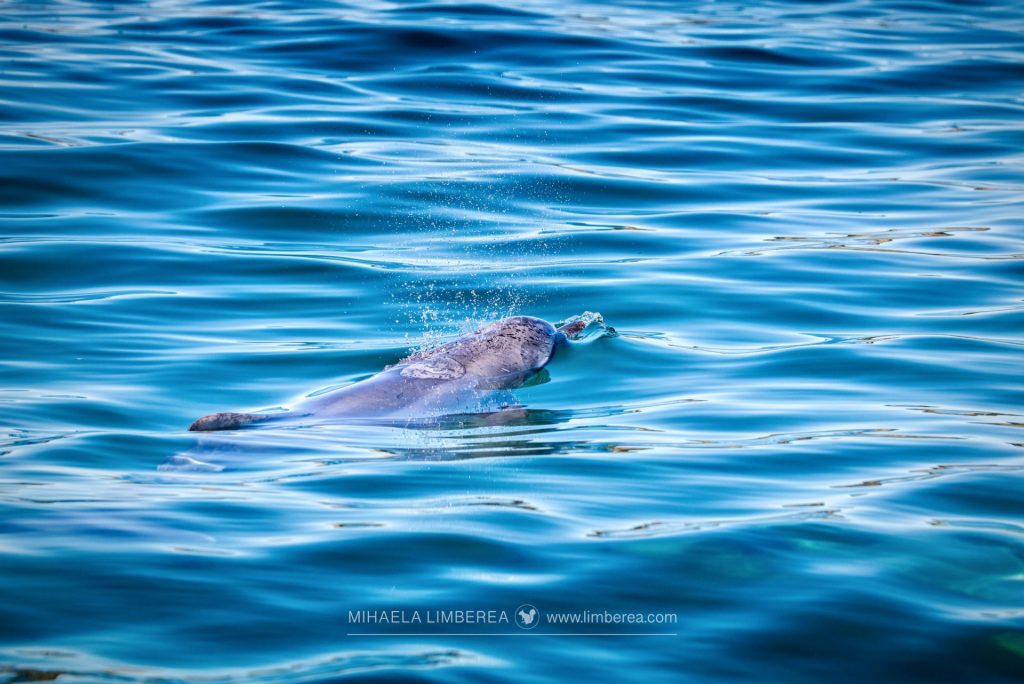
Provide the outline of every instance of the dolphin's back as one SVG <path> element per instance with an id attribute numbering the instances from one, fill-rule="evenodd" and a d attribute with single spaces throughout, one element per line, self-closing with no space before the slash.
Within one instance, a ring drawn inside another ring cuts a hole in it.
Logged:
<path id="1" fill-rule="evenodd" d="M 418 377 L 407 372 L 408 366 L 402 365 L 389 369 L 367 379 L 323 395 L 310 398 L 296 406 L 296 413 L 321 417 L 382 418 L 421 417 L 450 413 L 459 408 L 455 404 L 476 399 L 477 379 L 460 376 L 455 378 L 431 377 Z"/>
<path id="2" fill-rule="evenodd" d="M 334 391 L 305 399 L 288 412 L 268 414 L 230 412 L 211 414 L 194 422 L 189 430 L 201 431 L 234 429 L 257 423 L 305 418 L 400 419 L 431 418 L 448 414 L 492 411 L 500 392 L 518 385 L 548 363 L 562 334 L 545 320 L 527 316 L 513 316 L 505 319 L 433 349 L 413 355 L 372 377 Z"/>

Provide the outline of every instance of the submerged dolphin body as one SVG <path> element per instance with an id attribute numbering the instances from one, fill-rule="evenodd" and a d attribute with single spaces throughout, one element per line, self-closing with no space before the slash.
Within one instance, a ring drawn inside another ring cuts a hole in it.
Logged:
<path id="1" fill-rule="evenodd" d="M 333 391 L 306 399 L 287 412 L 277 413 L 216 413 L 196 420 L 190 427 L 191 432 L 236 429 L 250 424 L 308 419 L 413 420 L 476 411 L 495 392 L 520 386 L 549 362 L 560 344 L 577 336 L 587 324 L 579 319 L 557 329 L 545 320 L 528 316 L 515 316 L 504 319 L 436 348 L 413 355 L 367 379 Z"/>

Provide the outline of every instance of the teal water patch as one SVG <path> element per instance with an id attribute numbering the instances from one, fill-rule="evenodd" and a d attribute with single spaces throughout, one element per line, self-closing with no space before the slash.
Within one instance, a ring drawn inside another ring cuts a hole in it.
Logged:
<path id="1" fill-rule="evenodd" d="M 256 682 L 391 681 L 651 681 L 1017 681 L 1024 665 L 1024 564 L 1021 240 L 1023 11 L 1014 3 L 750 3 L 529 2 L 511 8 L 482 3 L 160 3 L 144 6 L 68 2 L 4 5 L 0 27 L 0 681 Z M 476 411 L 420 423 L 314 421 L 198 437 L 187 426 L 216 411 L 276 411 L 367 378 L 402 359 L 515 313 L 580 327 L 576 343 L 560 349 L 543 373 Z M 349 614 L 393 614 L 422 620 L 354 623 Z M 201 461 L 188 468 L 160 468 L 183 453 Z M 601 622 L 606 614 L 641 615 L 648 622 Z"/>

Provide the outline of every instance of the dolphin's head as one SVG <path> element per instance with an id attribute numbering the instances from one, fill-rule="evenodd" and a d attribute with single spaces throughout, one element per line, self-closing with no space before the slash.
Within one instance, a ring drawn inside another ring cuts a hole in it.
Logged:
<path id="1" fill-rule="evenodd" d="M 558 332 L 551 323 L 539 318 L 528 316 L 514 316 L 502 319 L 478 331 L 474 336 L 484 343 L 478 358 L 472 362 L 482 370 L 486 368 L 499 371 L 487 375 L 498 375 L 507 373 L 518 374 L 527 373 L 541 369 L 553 358 L 559 339 Z"/>
<path id="2" fill-rule="evenodd" d="M 484 380 L 493 379 L 507 379 L 510 384 L 544 367 L 552 358 L 560 337 L 559 332 L 545 320 L 528 316 L 513 316 L 498 321 L 454 341 L 408 359 L 404 375 L 450 379 L 467 375 Z"/>

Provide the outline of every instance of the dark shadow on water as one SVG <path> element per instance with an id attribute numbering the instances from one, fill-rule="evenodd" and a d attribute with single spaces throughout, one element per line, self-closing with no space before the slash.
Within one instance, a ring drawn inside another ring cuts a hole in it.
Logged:
<path id="1" fill-rule="evenodd" d="M 574 421 L 610 417 L 634 412 L 639 409 L 617 406 L 575 410 L 530 409 L 522 406 L 513 406 L 501 410 L 483 413 L 453 415 L 421 420 L 338 420 L 306 422 L 300 424 L 200 433 L 193 448 L 175 455 L 158 467 L 159 471 L 219 472 L 226 469 L 251 469 L 287 461 L 313 460 L 321 464 L 359 462 L 378 459 L 440 461 L 519 456 L 552 456 L 575 452 L 623 452 L 637 449 L 590 439 L 568 440 L 551 438 L 567 430 Z M 358 455 L 343 458 L 336 455 L 339 448 L 358 450 Z"/>
<path id="2" fill-rule="evenodd" d="M 331 681 L 336 678 L 357 675 L 381 674 L 390 671 L 427 670 L 447 666 L 471 664 L 480 657 L 471 652 L 452 649 L 437 648 L 428 650 L 380 651 L 353 652 L 310 662 L 297 662 L 257 669 L 203 675 L 198 677 L 186 671 L 163 671 L 158 677 L 150 673 L 141 674 L 131 671 L 135 668 L 119 668 L 115 665 L 109 669 L 85 670 L 69 666 L 65 669 L 40 666 L 0 666 L 0 679 L 11 684 L 71 680 L 80 681 L 141 682 L 167 684 L 190 682 L 202 682 L 208 684 L 231 684 L 241 682 L 276 682 L 284 680 L 299 682 L 314 682 Z M 74 658 L 77 654 L 59 653 L 64 658 Z"/>

